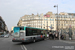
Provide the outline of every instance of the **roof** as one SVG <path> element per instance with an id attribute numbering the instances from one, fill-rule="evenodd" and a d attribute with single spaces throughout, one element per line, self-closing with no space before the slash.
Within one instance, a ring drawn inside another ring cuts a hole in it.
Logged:
<path id="1" fill-rule="evenodd" d="M 75 13 L 68 13 L 68 15 L 70 15 L 75 16 Z"/>
<path id="2" fill-rule="evenodd" d="M 32 28 L 36 29 L 47 30 L 45 29 L 38 28 L 32 27 L 26 27 L 28 28 Z"/>
<path id="3" fill-rule="evenodd" d="M 75 16 L 69 15 L 58 15 L 58 17 L 66 18 L 64 17 L 69 18 L 70 18 L 74 17 L 75 19 Z M 54 16 L 57 17 L 57 15 Z"/>
<path id="4" fill-rule="evenodd" d="M 36 29 L 47 30 L 45 29 L 37 28 L 33 27 L 21 26 L 14 26 L 17 27 L 22 27 L 31 28 Z"/>

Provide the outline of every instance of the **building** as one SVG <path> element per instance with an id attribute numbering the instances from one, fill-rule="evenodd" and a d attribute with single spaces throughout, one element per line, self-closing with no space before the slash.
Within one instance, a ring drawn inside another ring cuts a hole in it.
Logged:
<path id="1" fill-rule="evenodd" d="M 31 14 L 33 15 L 26 15 L 20 18 L 20 19 L 17 25 L 20 26 L 27 26 L 32 27 L 41 28 L 45 29 L 52 30 L 56 31 L 57 29 L 57 15 L 52 13 L 53 12 L 49 12 L 44 15 L 42 14 L 39 15 L 37 14 L 38 15 Z M 74 31 L 75 27 L 75 16 L 70 15 L 67 13 L 61 12 L 60 14 L 59 12 L 58 19 L 58 30 L 65 29 L 67 29 L 71 27 Z"/>
<path id="2" fill-rule="evenodd" d="M 75 16 L 75 13 L 68 13 L 68 15 Z"/>
<path id="3" fill-rule="evenodd" d="M 73 33 L 72 38 L 73 39 L 75 39 L 75 17 L 74 13 L 69 13 L 61 12 L 57 15 L 59 16 L 56 15 L 58 14 L 54 14 L 51 12 L 49 12 L 45 14 L 42 14 L 38 15 L 40 14 L 34 15 L 35 14 L 29 15 L 25 15 L 22 17 L 20 19 L 17 25 L 18 26 L 25 26 L 32 27 L 41 28 L 49 30 L 57 31 L 57 17 L 58 17 L 58 33 L 61 29 L 61 35 L 63 32 L 63 36 L 64 34 L 67 38 L 68 37 L 69 40 L 69 34 L 67 37 L 65 33 L 66 31 L 67 33 L 71 30 L 68 29 L 71 28 Z"/>
<path id="4" fill-rule="evenodd" d="M 59 15 L 68 15 L 68 13 L 62 12 L 60 12 Z"/>
<path id="5" fill-rule="evenodd" d="M 19 22 L 18 22 L 17 26 L 27 26 L 32 27 L 36 27 L 40 28 L 41 26 L 41 17 L 37 14 L 38 15 L 31 14 L 33 15 L 26 15 L 20 18 Z"/>
<path id="6" fill-rule="evenodd" d="M 0 32 L 8 31 L 7 27 L 4 20 L 3 20 L 1 16 L 0 17 Z"/>

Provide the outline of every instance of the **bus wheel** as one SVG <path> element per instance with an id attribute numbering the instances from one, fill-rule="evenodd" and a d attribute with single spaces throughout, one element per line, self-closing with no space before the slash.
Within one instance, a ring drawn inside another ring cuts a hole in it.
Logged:
<path id="1" fill-rule="evenodd" d="M 25 42 L 22 42 L 23 45 Z"/>

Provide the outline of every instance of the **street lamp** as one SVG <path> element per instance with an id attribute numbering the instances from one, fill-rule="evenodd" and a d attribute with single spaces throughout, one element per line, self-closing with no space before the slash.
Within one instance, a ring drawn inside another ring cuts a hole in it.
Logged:
<path id="1" fill-rule="evenodd" d="M 32 19 L 33 23 L 33 28 L 34 26 L 34 14 L 32 14 L 33 20 Z"/>
<path id="2" fill-rule="evenodd" d="M 47 31 L 48 29 L 48 16 L 47 18 Z"/>
<path id="3" fill-rule="evenodd" d="M 58 5 L 54 5 L 54 7 L 57 7 L 57 35 L 58 33 Z M 60 33 L 59 35 L 59 41 L 60 39 Z"/>
<path id="4" fill-rule="evenodd" d="M 38 26 L 40 29 L 40 15 L 39 18 L 39 26 Z"/>
<path id="5" fill-rule="evenodd" d="M 39 16 L 39 23 L 41 26 L 41 30 L 42 28 L 42 16 Z M 40 23 L 41 21 L 41 25 Z"/>
<path id="6" fill-rule="evenodd" d="M 42 28 L 42 16 L 41 18 L 41 30 Z"/>

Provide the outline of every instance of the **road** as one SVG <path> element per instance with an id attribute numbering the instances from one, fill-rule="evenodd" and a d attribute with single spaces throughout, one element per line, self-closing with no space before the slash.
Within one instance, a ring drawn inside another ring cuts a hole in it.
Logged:
<path id="1" fill-rule="evenodd" d="M 22 50 L 20 46 L 15 44 L 16 43 L 13 43 L 11 39 L 13 39 L 11 37 L 9 38 L 0 38 L 0 50 Z"/>
<path id="2" fill-rule="evenodd" d="M 48 40 L 40 41 L 33 43 L 22 43 L 18 42 L 20 43 L 16 42 L 17 43 L 12 42 L 12 37 L 8 38 L 0 38 L 0 50 L 67 50 L 65 49 L 70 50 L 75 50 L 75 43 L 67 43 L 62 41 L 56 40 Z"/>

